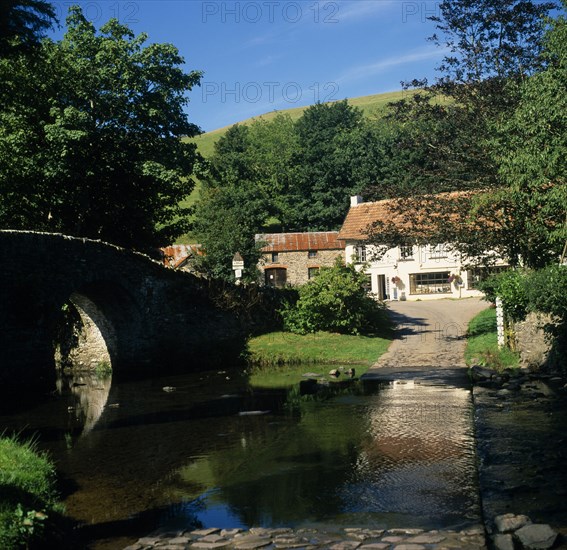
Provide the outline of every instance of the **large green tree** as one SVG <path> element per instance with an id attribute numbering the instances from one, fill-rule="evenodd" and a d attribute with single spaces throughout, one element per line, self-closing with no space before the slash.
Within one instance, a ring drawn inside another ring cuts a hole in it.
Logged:
<path id="1" fill-rule="evenodd" d="M 193 188 L 191 175 L 196 157 L 195 145 L 182 142 L 180 137 L 197 135 L 198 128 L 189 122 L 184 109 L 188 103 L 187 92 L 200 81 L 201 73 L 183 71 L 184 60 L 171 44 L 146 44 L 146 34 L 135 36 L 130 29 L 112 19 L 97 32 L 78 7 L 73 7 L 67 20 L 67 31 L 60 43 L 44 39 L 40 52 L 34 56 L 18 55 L 0 60 L 0 175 L 0 226 L 7 228 L 48 230 L 102 239 L 129 247 L 146 248 L 168 243 L 186 229 L 187 223 L 180 202 Z"/>
<path id="2" fill-rule="evenodd" d="M 352 162 L 344 157 L 342 144 L 347 137 L 357 131 L 362 124 L 362 111 L 345 100 L 326 104 L 318 103 L 306 109 L 296 125 L 299 150 L 293 162 L 295 167 L 294 182 L 290 190 L 289 226 L 295 230 L 328 230 L 337 229 L 343 221 L 348 209 L 349 196 L 360 190 L 360 184 L 353 179 Z"/>
<path id="3" fill-rule="evenodd" d="M 271 226 L 280 227 L 286 223 L 289 206 L 287 193 L 292 179 L 293 167 L 291 160 L 297 151 L 294 124 L 288 115 L 278 115 L 272 121 L 258 120 L 249 125 L 233 125 L 215 145 L 215 152 L 201 175 L 203 186 L 200 198 L 196 206 L 193 227 L 193 235 L 204 247 L 206 254 L 199 259 L 200 266 L 204 271 L 217 277 L 229 280 L 233 278 L 231 266 L 233 256 L 237 251 L 243 256 L 245 263 L 245 276 L 251 280 L 256 280 L 256 264 L 260 255 L 254 234 L 264 232 Z"/>
<path id="4" fill-rule="evenodd" d="M 532 76 L 522 87 L 519 104 L 512 117 L 501 125 L 506 138 L 498 151 L 501 155 L 500 174 L 507 187 L 503 200 L 510 202 L 513 208 L 513 218 L 524 222 L 516 237 L 520 255 L 526 260 L 526 264 L 538 267 L 554 261 L 560 256 L 564 261 L 567 251 L 567 20 L 563 14 L 552 22 L 551 28 L 545 37 L 543 57 L 546 63 L 546 69 Z"/>

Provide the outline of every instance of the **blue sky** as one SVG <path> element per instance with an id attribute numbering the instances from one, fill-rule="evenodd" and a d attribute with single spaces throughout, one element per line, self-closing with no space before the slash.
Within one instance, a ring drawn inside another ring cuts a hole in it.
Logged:
<path id="1" fill-rule="evenodd" d="M 262 113 L 312 104 L 317 101 L 336 100 L 391 91 L 400 89 L 400 81 L 435 75 L 434 70 L 444 53 L 427 39 L 434 31 L 434 25 L 426 18 L 438 11 L 438 2 L 395 0 L 255 0 L 227 1 L 205 0 L 84 0 L 72 2 L 55 0 L 53 3 L 63 23 L 69 5 L 76 3 L 81 5 L 87 17 L 98 27 L 114 16 L 137 32 L 147 32 L 151 42 L 170 42 L 177 46 L 185 60 L 187 69 L 204 71 L 202 84 L 190 93 L 189 119 L 207 132 Z"/>

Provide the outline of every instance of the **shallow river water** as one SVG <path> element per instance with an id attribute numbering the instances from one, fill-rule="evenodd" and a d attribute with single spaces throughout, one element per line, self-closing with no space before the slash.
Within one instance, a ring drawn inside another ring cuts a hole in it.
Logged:
<path id="1" fill-rule="evenodd" d="M 62 475 L 66 512 L 82 525 L 77 539 L 93 548 L 119 548 L 159 527 L 253 527 L 338 525 L 388 527 L 457 528 L 480 523 L 480 513 L 471 393 L 468 388 L 408 381 L 332 383 L 316 396 L 300 396 L 298 389 L 254 389 L 244 376 L 234 371 L 212 372 L 116 384 L 95 378 L 60 381 L 60 395 L 14 414 L 0 414 L 0 429 L 39 437 L 41 448 L 49 451 Z"/>

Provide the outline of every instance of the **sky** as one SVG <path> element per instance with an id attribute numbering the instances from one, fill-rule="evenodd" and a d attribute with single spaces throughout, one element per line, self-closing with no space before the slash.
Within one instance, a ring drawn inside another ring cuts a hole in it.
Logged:
<path id="1" fill-rule="evenodd" d="M 201 85 L 189 93 L 190 103 L 187 110 L 190 121 L 200 126 L 203 131 L 211 131 L 263 113 L 329 101 L 400 90 L 400 82 L 422 77 L 435 78 L 435 69 L 445 52 L 426 39 L 434 33 L 434 24 L 426 18 L 438 14 L 439 2 L 399 0 L 248 0 L 234 1 L 200 0 L 74 0 L 53 0 L 53 4 L 63 27 L 54 33 L 55 39 L 62 35 L 68 7 L 73 4 L 81 5 L 86 16 L 97 28 L 114 16 L 137 33 L 145 32 L 149 35 L 148 42 L 165 42 L 174 44 L 184 58 L 186 71 L 203 71 Z"/>

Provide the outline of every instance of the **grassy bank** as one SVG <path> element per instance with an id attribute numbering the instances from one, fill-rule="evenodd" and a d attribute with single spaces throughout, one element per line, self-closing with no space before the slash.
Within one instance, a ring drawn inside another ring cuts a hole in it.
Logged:
<path id="1" fill-rule="evenodd" d="M 465 359 L 468 365 L 475 363 L 485 366 L 498 369 L 509 368 L 517 368 L 518 364 L 518 358 L 517 354 L 505 348 L 499 350 L 497 342 L 496 311 L 493 307 L 481 312 L 469 322 L 468 331 L 468 338 L 465 353 Z"/>
<path id="2" fill-rule="evenodd" d="M 54 529 L 54 521 L 62 511 L 62 507 L 59 503 L 56 489 L 55 468 L 51 461 L 43 454 L 38 452 L 35 445 L 30 442 L 20 442 L 14 437 L 0 437 L 0 548 L 7 550 L 25 547 L 45 547 Z"/>
<path id="3" fill-rule="evenodd" d="M 319 332 L 314 334 L 300 335 L 284 332 L 275 332 L 252 338 L 249 343 L 251 370 L 251 384 L 258 386 L 282 386 L 297 383 L 306 371 L 306 364 L 310 365 L 308 371 L 326 376 L 332 365 L 355 365 L 357 376 L 363 373 L 388 349 L 391 339 L 377 337 L 345 335 L 333 333 Z"/>

